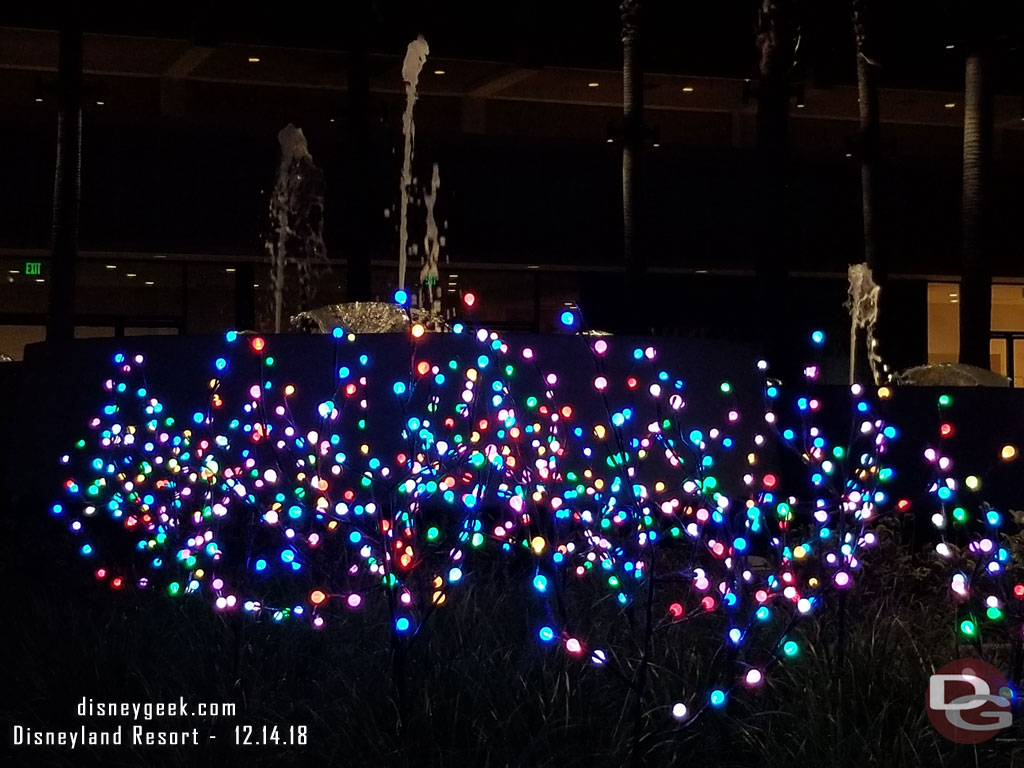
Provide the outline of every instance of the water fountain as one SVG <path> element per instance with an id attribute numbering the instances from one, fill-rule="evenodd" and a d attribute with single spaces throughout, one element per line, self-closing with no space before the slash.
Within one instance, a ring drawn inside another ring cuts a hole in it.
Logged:
<path id="1" fill-rule="evenodd" d="M 415 295 L 419 306 L 406 308 L 414 294 L 404 288 L 409 254 L 416 255 L 419 251 L 419 244 L 410 244 L 408 212 L 416 185 L 412 168 L 415 134 L 414 107 L 418 97 L 418 79 L 429 53 L 429 46 L 423 37 L 419 36 L 409 44 L 403 64 L 402 75 L 406 90 L 406 104 L 402 120 L 404 148 L 400 185 L 399 220 L 399 261 L 397 294 L 408 298 L 397 303 L 377 302 L 350 302 L 330 305 L 301 312 L 292 317 L 292 325 L 329 334 L 337 326 L 358 333 L 382 333 L 403 331 L 413 322 L 421 324 L 429 331 L 444 331 L 448 329 L 441 315 L 441 295 L 439 285 L 438 265 L 442 240 L 434 213 L 440 182 L 439 166 L 434 163 L 429 188 L 421 191 L 426 213 L 426 225 L 418 289 Z"/>
<path id="2" fill-rule="evenodd" d="M 426 212 L 426 231 L 424 239 L 423 259 L 419 279 L 420 296 L 419 306 L 435 315 L 439 315 L 441 311 L 441 297 L 438 268 L 441 241 L 434 213 L 434 209 L 440 184 L 439 165 L 434 163 L 429 190 L 425 190 L 423 196 Z"/>
<path id="3" fill-rule="evenodd" d="M 281 333 L 286 281 L 286 270 L 289 263 L 296 267 L 299 286 L 298 307 L 300 311 L 308 308 L 314 296 L 317 271 L 328 267 L 323 231 L 324 193 L 325 185 L 322 171 L 315 166 L 302 130 L 289 123 L 278 134 L 280 149 L 280 160 L 276 182 L 270 201 L 270 231 L 265 245 L 271 261 L 271 290 L 273 298 L 273 327 L 275 332 Z"/>
<path id="4" fill-rule="evenodd" d="M 402 70 L 402 75 L 406 90 L 406 105 L 403 118 L 404 153 L 400 189 L 399 261 L 398 288 L 404 289 L 407 260 L 408 238 L 408 228 L 407 213 L 409 202 L 409 191 L 413 184 L 412 173 L 412 162 L 415 134 L 415 126 L 413 112 L 418 96 L 417 92 L 419 75 L 429 53 L 429 47 L 422 34 L 409 44 Z"/>

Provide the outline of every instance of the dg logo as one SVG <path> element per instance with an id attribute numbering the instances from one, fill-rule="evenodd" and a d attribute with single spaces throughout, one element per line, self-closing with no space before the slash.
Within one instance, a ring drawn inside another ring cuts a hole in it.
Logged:
<path id="1" fill-rule="evenodd" d="M 945 665 L 930 677 L 926 701 L 926 708 L 931 723 L 941 735 L 954 742 L 964 744 L 977 744 L 992 738 L 1000 731 L 1012 724 L 1011 704 L 1013 693 L 1004 675 L 992 665 L 978 659 L 960 659 Z"/>

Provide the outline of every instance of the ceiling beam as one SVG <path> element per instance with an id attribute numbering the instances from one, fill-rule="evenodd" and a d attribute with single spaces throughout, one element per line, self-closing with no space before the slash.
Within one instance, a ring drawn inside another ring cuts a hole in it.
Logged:
<path id="1" fill-rule="evenodd" d="M 536 74 L 540 70 L 534 69 L 526 69 L 520 68 L 495 77 L 490 77 L 478 82 L 470 87 L 468 96 L 474 98 L 489 98 L 510 87 Z"/>
<path id="2" fill-rule="evenodd" d="M 190 75 L 204 62 L 208 59 L 213 52 L 214 48 L 210 46 L 203 46 L 189 45 L 168 65 L 163 74 L 164 78 L 181 79 L 186 78 Z"/>

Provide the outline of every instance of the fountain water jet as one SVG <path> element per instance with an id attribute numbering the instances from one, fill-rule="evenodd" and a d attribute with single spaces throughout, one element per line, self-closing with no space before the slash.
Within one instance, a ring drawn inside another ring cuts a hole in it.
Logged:
<path id="1" fill-rule="evenodd" d="M 441 310 L 441 293 L 439 283 L 438 265 L 441 241 L 434 213 L 434 207 L 440 186 L 439 165 L 434 163 L 429 190 L 424 190 L 424 200 L 426 211 L 426 231 L 424 239 L 424 248 L 423 261 L 419 277 L 420 291 L 420 307 L 437 316 Z"/>
<path id="2" fill-rule="evenodd" d="M 299 281 L 299 310 L 308 309 L 315 291 L 314 272 L 317 266 L 327 266 L 326 249 L 323 238 L 324 180 L 322 171 L 314 165 L 303 131 L 290 123 L 278 133 L 281 155 L 276 183 L 270 200 L 270 231 L 265 246 L 271 260 L 271 284 L 274 306 L 274 332 L 281 333 L 286 265 L 290 262 L 297 266 Z"/>
<path id="3" fill-rule="evenodd" d="M 415 131 L 413 111 L 417 96 L 418 79 L 429 52 L 429 47 L 422 35 L 409 44 L 403 65 L 402 74 L 403 80 L 406 84 L 406 105 L 403 117 L 404 155 L 400 189 L 399 262 L 398 289 L 404 289 L 407 260 L 408 235 L 407 226 L 407 209 L 409 201 L 409 190 L 412 185 L 412 160 Z"/>

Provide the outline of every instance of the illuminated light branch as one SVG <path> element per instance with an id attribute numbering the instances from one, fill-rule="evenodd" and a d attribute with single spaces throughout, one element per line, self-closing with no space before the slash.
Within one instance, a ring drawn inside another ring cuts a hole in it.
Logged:
<path id="1" fill-rule="evenodd" d="M 907 502 L 905 509 L 914 509 L 923 516 L 929 516 L 938 538 L 934 551 L 947 564 L 951 597 L 956 607 L 955 630 L 962 639 L 981 649 L 985 632 L 1005 633 L 1007 637 L 1019 636 L 1024 618 L 1024 585 L 1014 583 L 1013 572 L 1021 568 L 1004 540 L 1013 521 L 985 501 L 986 478 L 1000 465 L 1016 461 L 1018 448 L 1010 443 L 1001 447 L 997 456 L 985 461 L 987 467 L 978 475 L 954 462 L 949 453 L 950 441 L 957 432 L 953 421 L 954 399 L 950 394 L 941 394 L 937 399 L 937 440 L 921 453 L 931 475 L 926 500 L 916 505 Z M 969 457 L 977 463 L 980 457 Z"/>

